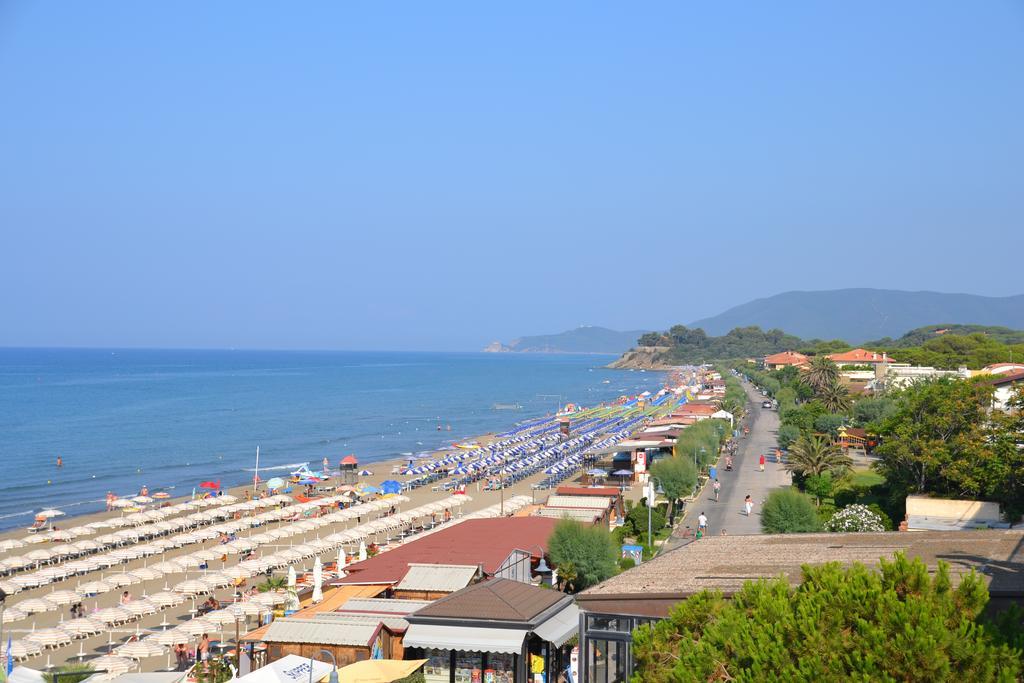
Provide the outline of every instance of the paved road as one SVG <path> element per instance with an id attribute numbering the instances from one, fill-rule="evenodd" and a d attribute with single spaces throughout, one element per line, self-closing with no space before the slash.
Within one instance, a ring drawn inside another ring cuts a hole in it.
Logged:
<path id="1" fill-rule="evenodd" d="M 718 477 L 721 484 L 721 498 L 719 502 L 714 501 L 713 487 L 708 483 L 695 502 L 688 506 L 684 519 L 679 524 L 668 547 L 676 547 L 695 531 L 699 514 L 703 511 L 709 519 L 709 534 L 720 534 L 724 528 L 729 535 L 760 534 L 760 507 L 770 490 L 791 484 L 791 478 L 781 465 L 774 462 L 774 451 L 779 420 L 775 410 L 761 408 L 762 395 L 749 384 L 745 384 L 749 399 L 746 424 L 750 426 L 750 435 L 739 438 L 739 447 L 732 472 L 725 471 L 724 458 L 719 462 Z M 755 504 L 753 514 L 748 518 L 743 509 L 744 498 L 748 494 L 753 497 Z M 760 472 L 758 461 L 761 452 L 769 456 L 765 472 Z"/>

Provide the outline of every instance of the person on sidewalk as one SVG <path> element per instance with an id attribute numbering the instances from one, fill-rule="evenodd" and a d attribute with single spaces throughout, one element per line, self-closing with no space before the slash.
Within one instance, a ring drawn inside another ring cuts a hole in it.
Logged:
<path id="1" fill-rule="evenodd" d="M 751 515 L 753 508 L 753 501 L 751 495 L 748 494 L 745 498 L 744 505 L 745 512 L 748 517 Z"/>
<path id="2" fill-rule="evenodd" d="M 765 466 L 766 460 L 765 456 L 762 452 L 759 457 L 759 467 L 761 472 L 765 472 Z"/>

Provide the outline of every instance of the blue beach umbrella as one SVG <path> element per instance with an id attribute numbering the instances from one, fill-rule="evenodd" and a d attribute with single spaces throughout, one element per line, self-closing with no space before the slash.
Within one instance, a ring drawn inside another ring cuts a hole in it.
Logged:
<path id="1" fill-rule="evenodd" d="M 362 493 L 380 493 L 381 489 L 375 486 L 369 485 L 363 487 L 360 489 Z"/>
<path id="2" fill-rule="evenodd" d="M 358 472 L 358 476 L 372 476 L 373 472 L 367 469 L 363 469 Z"/>
<path id="3" fill-rule="evenodd" d="M 594 477 L 607 477 L 608 475 L 607 471 L 599 468 L 595 468 L 587 471 L 587 474 Z"/>
<path id="4" fill-rule="evenodd" d="M 266 488 L 274 490 L 281 488 L 285 485 L 285 481 L 278 477 L 276 477 L 271 479 L 266 482 Z"/>
<path id="5" fill-rule="evenodd" d="M 398 494 L 401 490 L 401 485 L 398 481 L 392 480 L 387 480 L 382 482 L 380 487 L 385 494 Z"/>

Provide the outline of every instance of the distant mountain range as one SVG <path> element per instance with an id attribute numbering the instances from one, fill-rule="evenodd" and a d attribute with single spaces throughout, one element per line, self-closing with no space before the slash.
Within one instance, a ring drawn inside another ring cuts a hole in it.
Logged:
<path id="1" fill-rule="evenodd" d="M 620 354 L 636 345 L 637 340 L 647 330 L 627 331 L 617 331 L 602 327 L 584 326 L 576 329 L 556 334 L 521 337 L 506 344 L 496 341 L 486 347 L 483 351 L 490 352 L 578 353 Z"/>
<path id="2" fill-rule="evenodd" d="M 1015 330 L 1024 329 L 1024 295 L 1005 297 L 860 288 L 822 291 L 793 291 L 755 300 L 729 309 L 718 315 L 695 321 L 686 327 L 701 328 L 710 336 L 724 336 L 734 329 L 757 326 L 765 330 L 779 329 L 803 339 L 844 340 L 852 344 L 862 344 L 870 340 L 879 340 L 879 347 L 894 343 L 910 347 L 935 334 L 936 329 L 955 328 L 955 333 L 984 332 L 1006 343 L 1017 343 Z M 557 334 L 525 336 L 506 344 L 493 341 L 484 351 L 495 352 L 596 353 L 620 354 L 634 347 L 645 330 L 621 332 L 601 327 L 588 326 Z M 914 335 L 899 339 L 913 330 Z M 997 326 L 1004 329 L 997 329 L 981 326 Z"/>
<path id="3" fill-rule="evenodd" d="M 964 324 L 1024 328 L 1024 295 L 1004 297 L 859 288 L 824 291 L 792 291 L 753 301 L 731 308 L 720 314 L 692 322 L 690 328 L 703 328 L 709 335 L 720 336 L 735 328 L 756 325 L 766 330 L 777 328 L 805 339 L 841 339 L 854 344 L 887 337 L 895 339 L 915 328 L 939 325 Z"/>

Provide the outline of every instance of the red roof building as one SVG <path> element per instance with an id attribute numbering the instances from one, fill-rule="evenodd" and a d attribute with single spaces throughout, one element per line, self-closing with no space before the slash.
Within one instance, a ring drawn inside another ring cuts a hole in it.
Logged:
<path id="1" fill-rule="evenodd" d="M 806 365 L 808 361 L 808 357 L 803 354 L 793 351 L 785 351 L 778 353 L 769 355 L 764 357 L 763 364 L 766 369 L 775 369 L 792 366 L 801 366 Z"/>
<path id="2" fill-rule="evenodd" d="M 539 517 L 507 517 L 491 519 L 475 519 L 459 522 L 361 562 L 354 563 L 344 568 L 348 575 L 332 582 L 333 585 L 356 584 L 396 584 L 404 578 L 412 565 L 464 565 L 479 566 L 485 574 L 506 576 L 518 572 L 521 581 L 524 567 L 514 568 L 513 564 L 526 560 L 525 575 L 529 581 L 529 562 L 547 552 L 547 542 L 558 520 Z"/>
<path id="3" fill-rule="evenodd" d="M 346 455 L 340 462 L 341 465 L 351 465 L 353 466 L 358 464 L 357 458 L 353 455 Z"/>
<path id="4" fill-rule="evenodd" d="M 887 356 L 886 352 L 877 353 L 860 348 L 852 350 L 840 353 L 828 354 L 829 358 L 838 365 L 870 365 L 895 362 L 895 359 Z"/>

